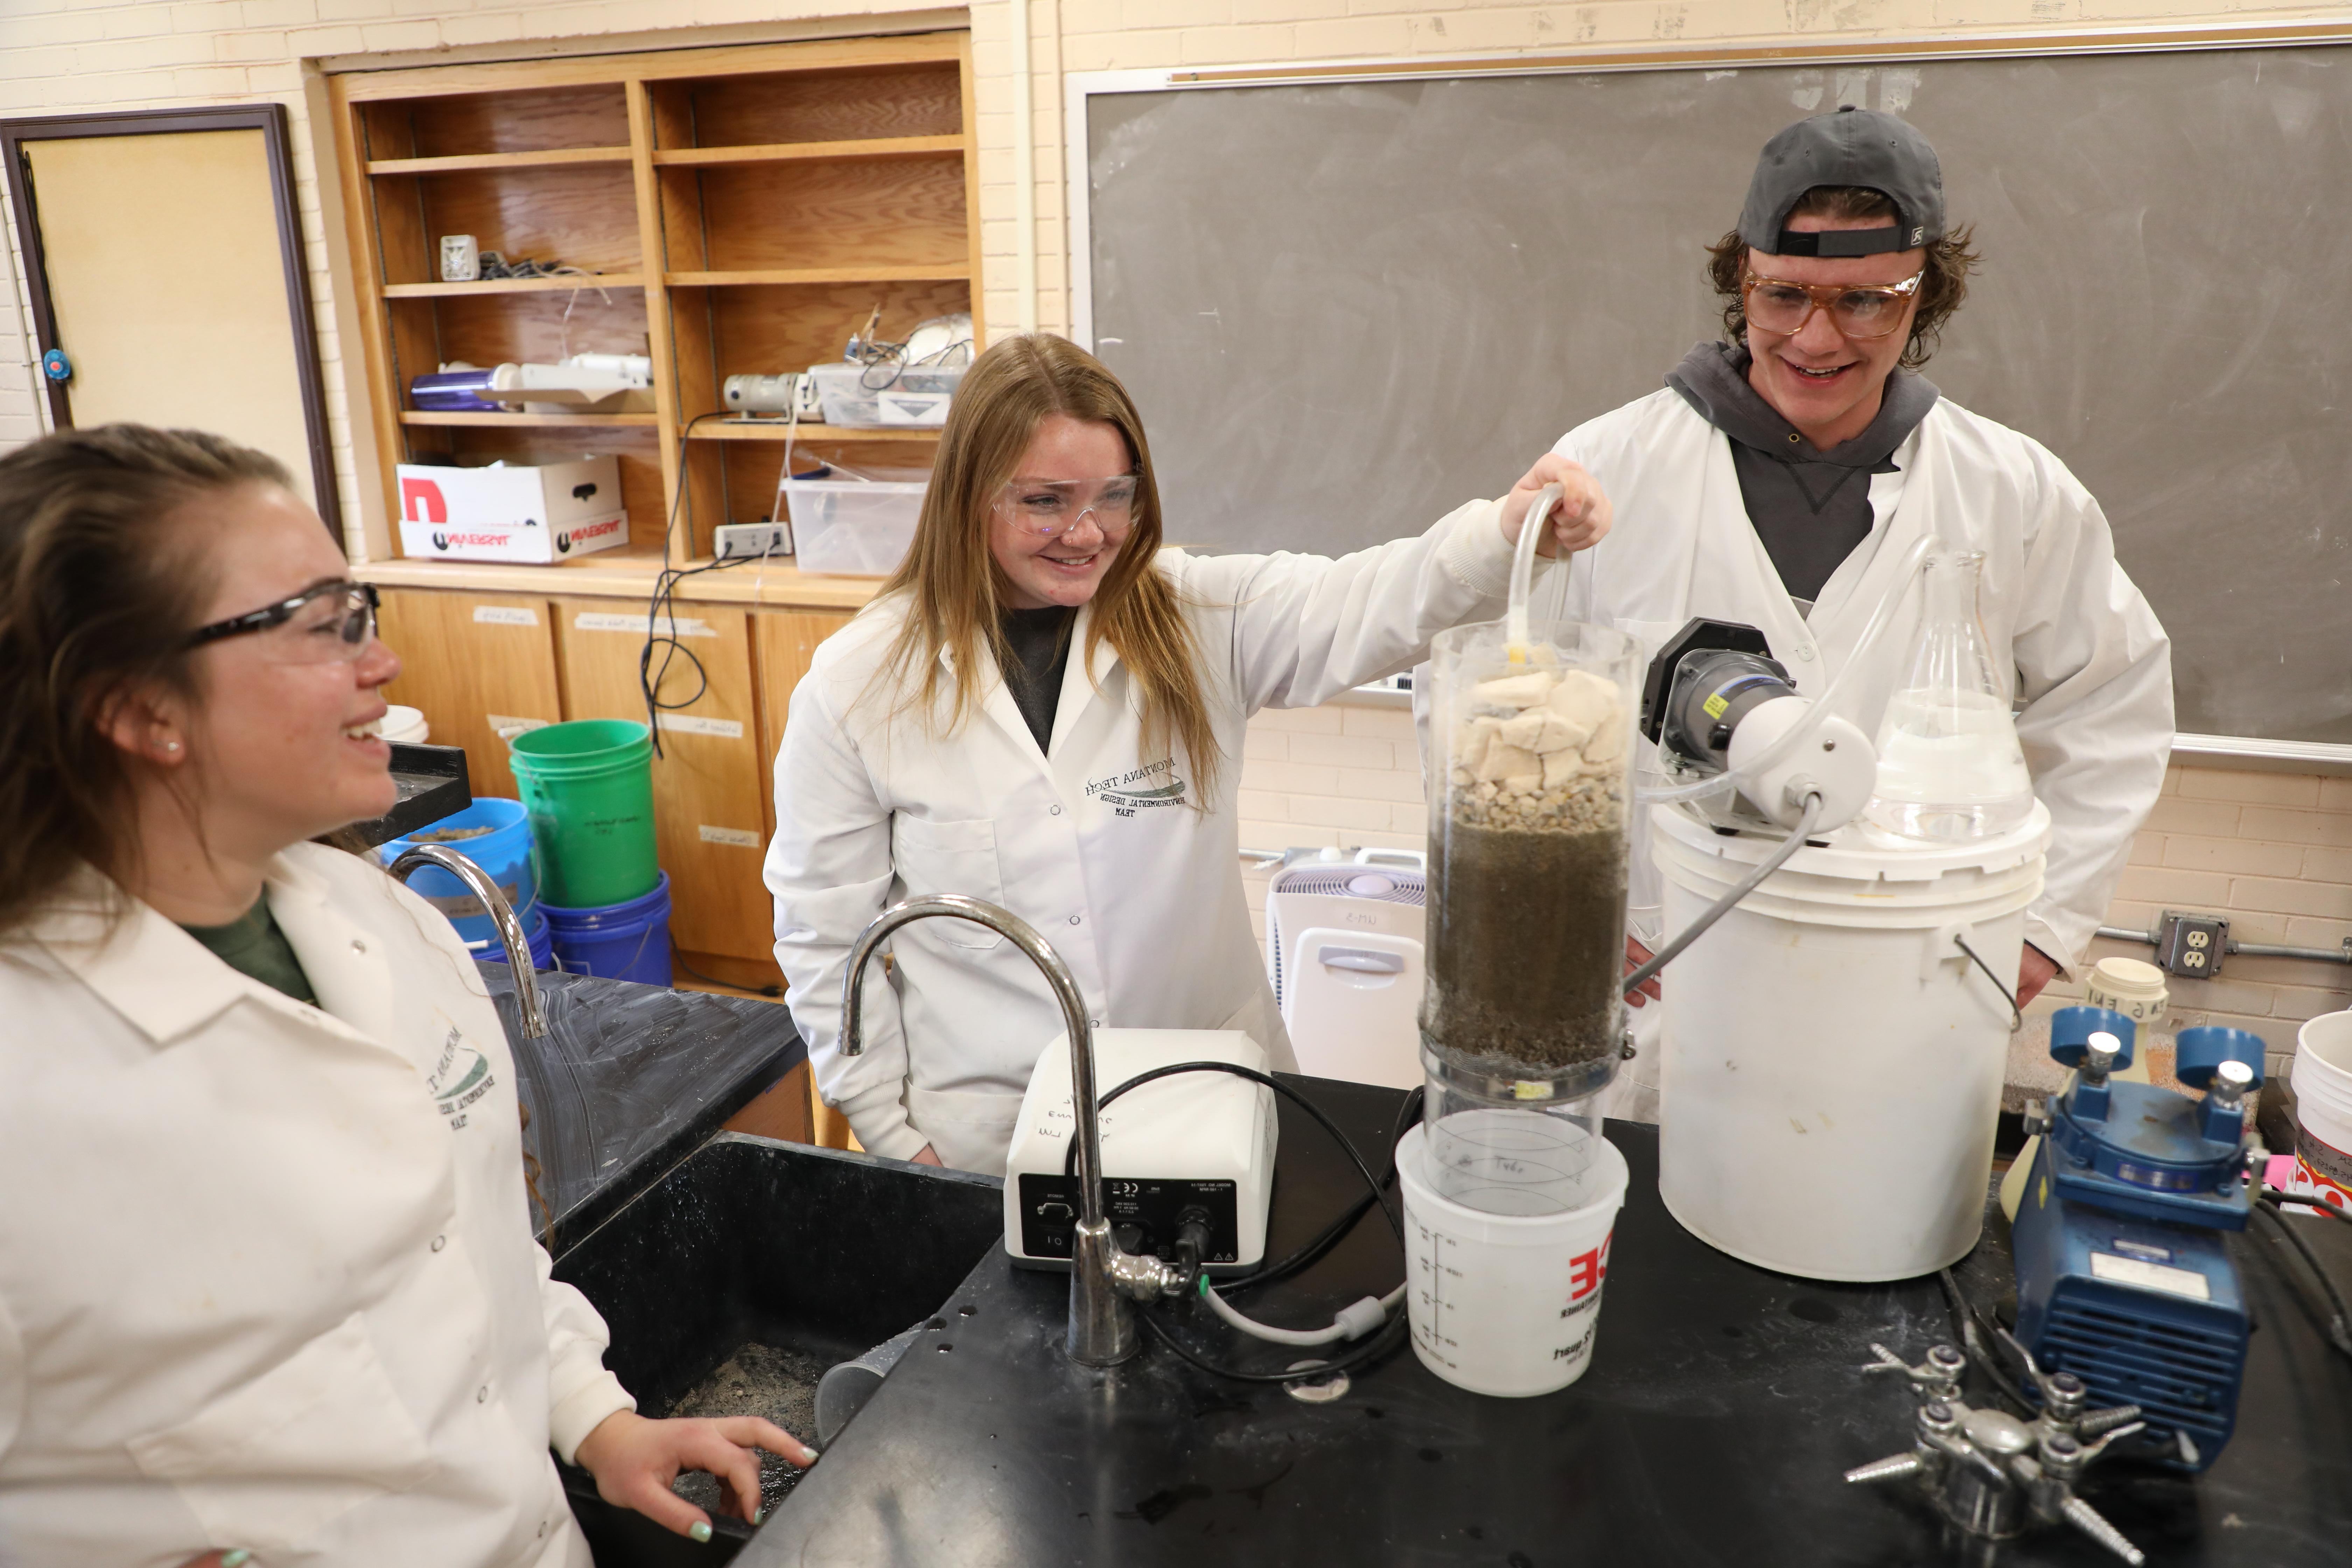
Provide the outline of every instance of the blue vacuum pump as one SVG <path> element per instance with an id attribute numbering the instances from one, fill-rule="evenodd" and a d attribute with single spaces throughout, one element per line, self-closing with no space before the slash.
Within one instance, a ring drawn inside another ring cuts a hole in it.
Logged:
<path id="1" fill-rule="evenodd" d="M 2012 1228 L 2017 1300 L 2016 1337 L 2045 1373 L 2079 1377 L 2095 1405 L 2137 1406 L 2146 1426 L 2117 1449 L 2176 1468 L 2200 1472 L 2218 1458 L 2233 1427 L 2251 1319 L 2222 1233 L 2245 1230 L 2259 1191 L 2259 1173 L 2250 1173 L 2246 1096 L 2263 1082 L 2265 1042 L 2247 1030 L 2194 1027 L 2177 1036 L 2176 1078 L 2203 1099 L 2113 1077 L 2134 1059 L 2135 1024 L 2111 1009 L 2073 1005 L 2053 1016 L 2051 1056 L 2074 1071 L 2064 1089 L 2028 1112 L 2027 1131 L 2042 1134 Z"/>

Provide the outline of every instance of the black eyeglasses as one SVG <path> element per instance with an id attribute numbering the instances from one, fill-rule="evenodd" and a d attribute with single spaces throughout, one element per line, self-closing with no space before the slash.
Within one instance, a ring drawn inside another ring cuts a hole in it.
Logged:
<path id="1" fill-rule="evenodd" d="M 380 595 L 375 584 L 332 579 L 313 585 L 286 600 L 198 628 L 188 637 L 185 646 L 192 648 L 232 637 L 291 626 L 289 637 L 273 642 L 291 663 L 356 662 L 375 637 Z"/>

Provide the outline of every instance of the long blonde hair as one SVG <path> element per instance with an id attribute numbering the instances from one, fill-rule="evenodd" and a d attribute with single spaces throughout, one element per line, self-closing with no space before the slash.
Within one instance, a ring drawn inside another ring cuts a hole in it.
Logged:
<path id="1" fill-rule="evenodd" d="M 1204 697 L 1198 647 L 1175 585 L 1154 565 L 1163 538 L 1160 500 L 1141 419 L 1125 388 L 1102 363 L 1064 338 L 1038 333 L 998 342 L 976 359 L 953 400 L 909 553 L 881 594 L 905 595 L 908 611 L 883 668 L 903 708 L 918 708 L 936 719 L 942 693 L 940 652 L 948 652 L 958 673 L 947 696 L 945 724 L 950 731 L 963 722 L 977 700 L 970 677 L 984 642 L 1003 669 L 1013 658 L 1000 626 L 1009 585 L 990 548 L 991 514 L 1001 488 L 1012 479 L 1043 420 L 1054 414 L 1113 426 L 1124 438 L 1139 483 L 1132 524 L 1096 594 L 1085 647 L 1073 650 L 1077 666 L 1090 669 L 1095 646 L 1107 642 L 1126 666 L 1137 694 L 1145 749 L 1181 746 L 1194 776 L 1196 805 L 1209 805 L 1223 760 Z"/>

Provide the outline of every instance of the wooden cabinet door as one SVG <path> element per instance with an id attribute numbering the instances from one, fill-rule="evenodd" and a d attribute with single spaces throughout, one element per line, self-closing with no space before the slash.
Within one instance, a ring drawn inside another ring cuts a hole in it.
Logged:
<path id="1" fill-rule="evenodd" d="M 418 708 L 428 721 L 431 742 L 465 749 L 473 795 L 514 797 L 517 792 L 499 727 L 556 722 L 564 716 L 560 700 L 550 603 L 544 597 L 491 595 L 459 591 L 388 588 L 382 591 L 381 637 L 402 661 L 401 675 L 385 688 L 386 700 Z"/>
<path id="2" fill-rule="evenodd" d="M 658 858 L 671 879 L 671 929 L 676 946 L 690 952 L 765 959 L 772 950 L 771 903 L 760 876 L 765 846 L 764 792 L 746 612 L 716 605 L 681 604 L 673 621 L 677 638 L 656 694 L 666 702 L 685 704 L 659 713 L 660 755 L 652 763 Z M 638 674 L 648 626 L 645 607 L 609 598 L 556 600 L 558 658 L 564 679 L 567 719 L 615 718 L 643 721 L 646 713 Z"/>
<path id="3" fill-rule="evenodd" d="M 772 763 L 782 742 L 792 693 L 810 667 L 817 645 L 850 622 L 852 613 L 824 611 L 772 611 L 752 616 L 761 721 L 761 753 L 762 758 L 767 830 L 772 837 L 774 827 Z"/>

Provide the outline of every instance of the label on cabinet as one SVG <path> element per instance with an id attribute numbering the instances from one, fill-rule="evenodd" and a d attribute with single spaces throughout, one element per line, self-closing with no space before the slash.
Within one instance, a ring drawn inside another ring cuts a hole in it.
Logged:
<path id="1" fill-rule="evenodd" d="M 665 712 L 658 715 L 657 723 L 662 730 L 678 732 L 707 735 L 740 740 L 744 735 L 744 726 L 740 721 Z"/>
<path id="2" fill-rule="evenodd" d="M 520 606 L 502 606 L 483 605 L 473 607 L 472 619 L 476 624 L 536 627 L 541 624 L 535 609 Z"/>
<path id="3" fill-rule="evenodd" d="M 575 630 L 611 632 L 646 636 L 649 629 L 649 617 L 641 614 L 583 613 L 574 616 Z M 693 617 L 651 619 L 650 635 L 670 637 L 714 637 L 719 635 L 707 621 Z"/>
<path id="4" fill-rule="evenodd" d="M 758 848 L 761 847 L 761 837 L 757 832 L 703 825 L 698 827 L 698 835 L 702 842 L 746 847 Z"/>

